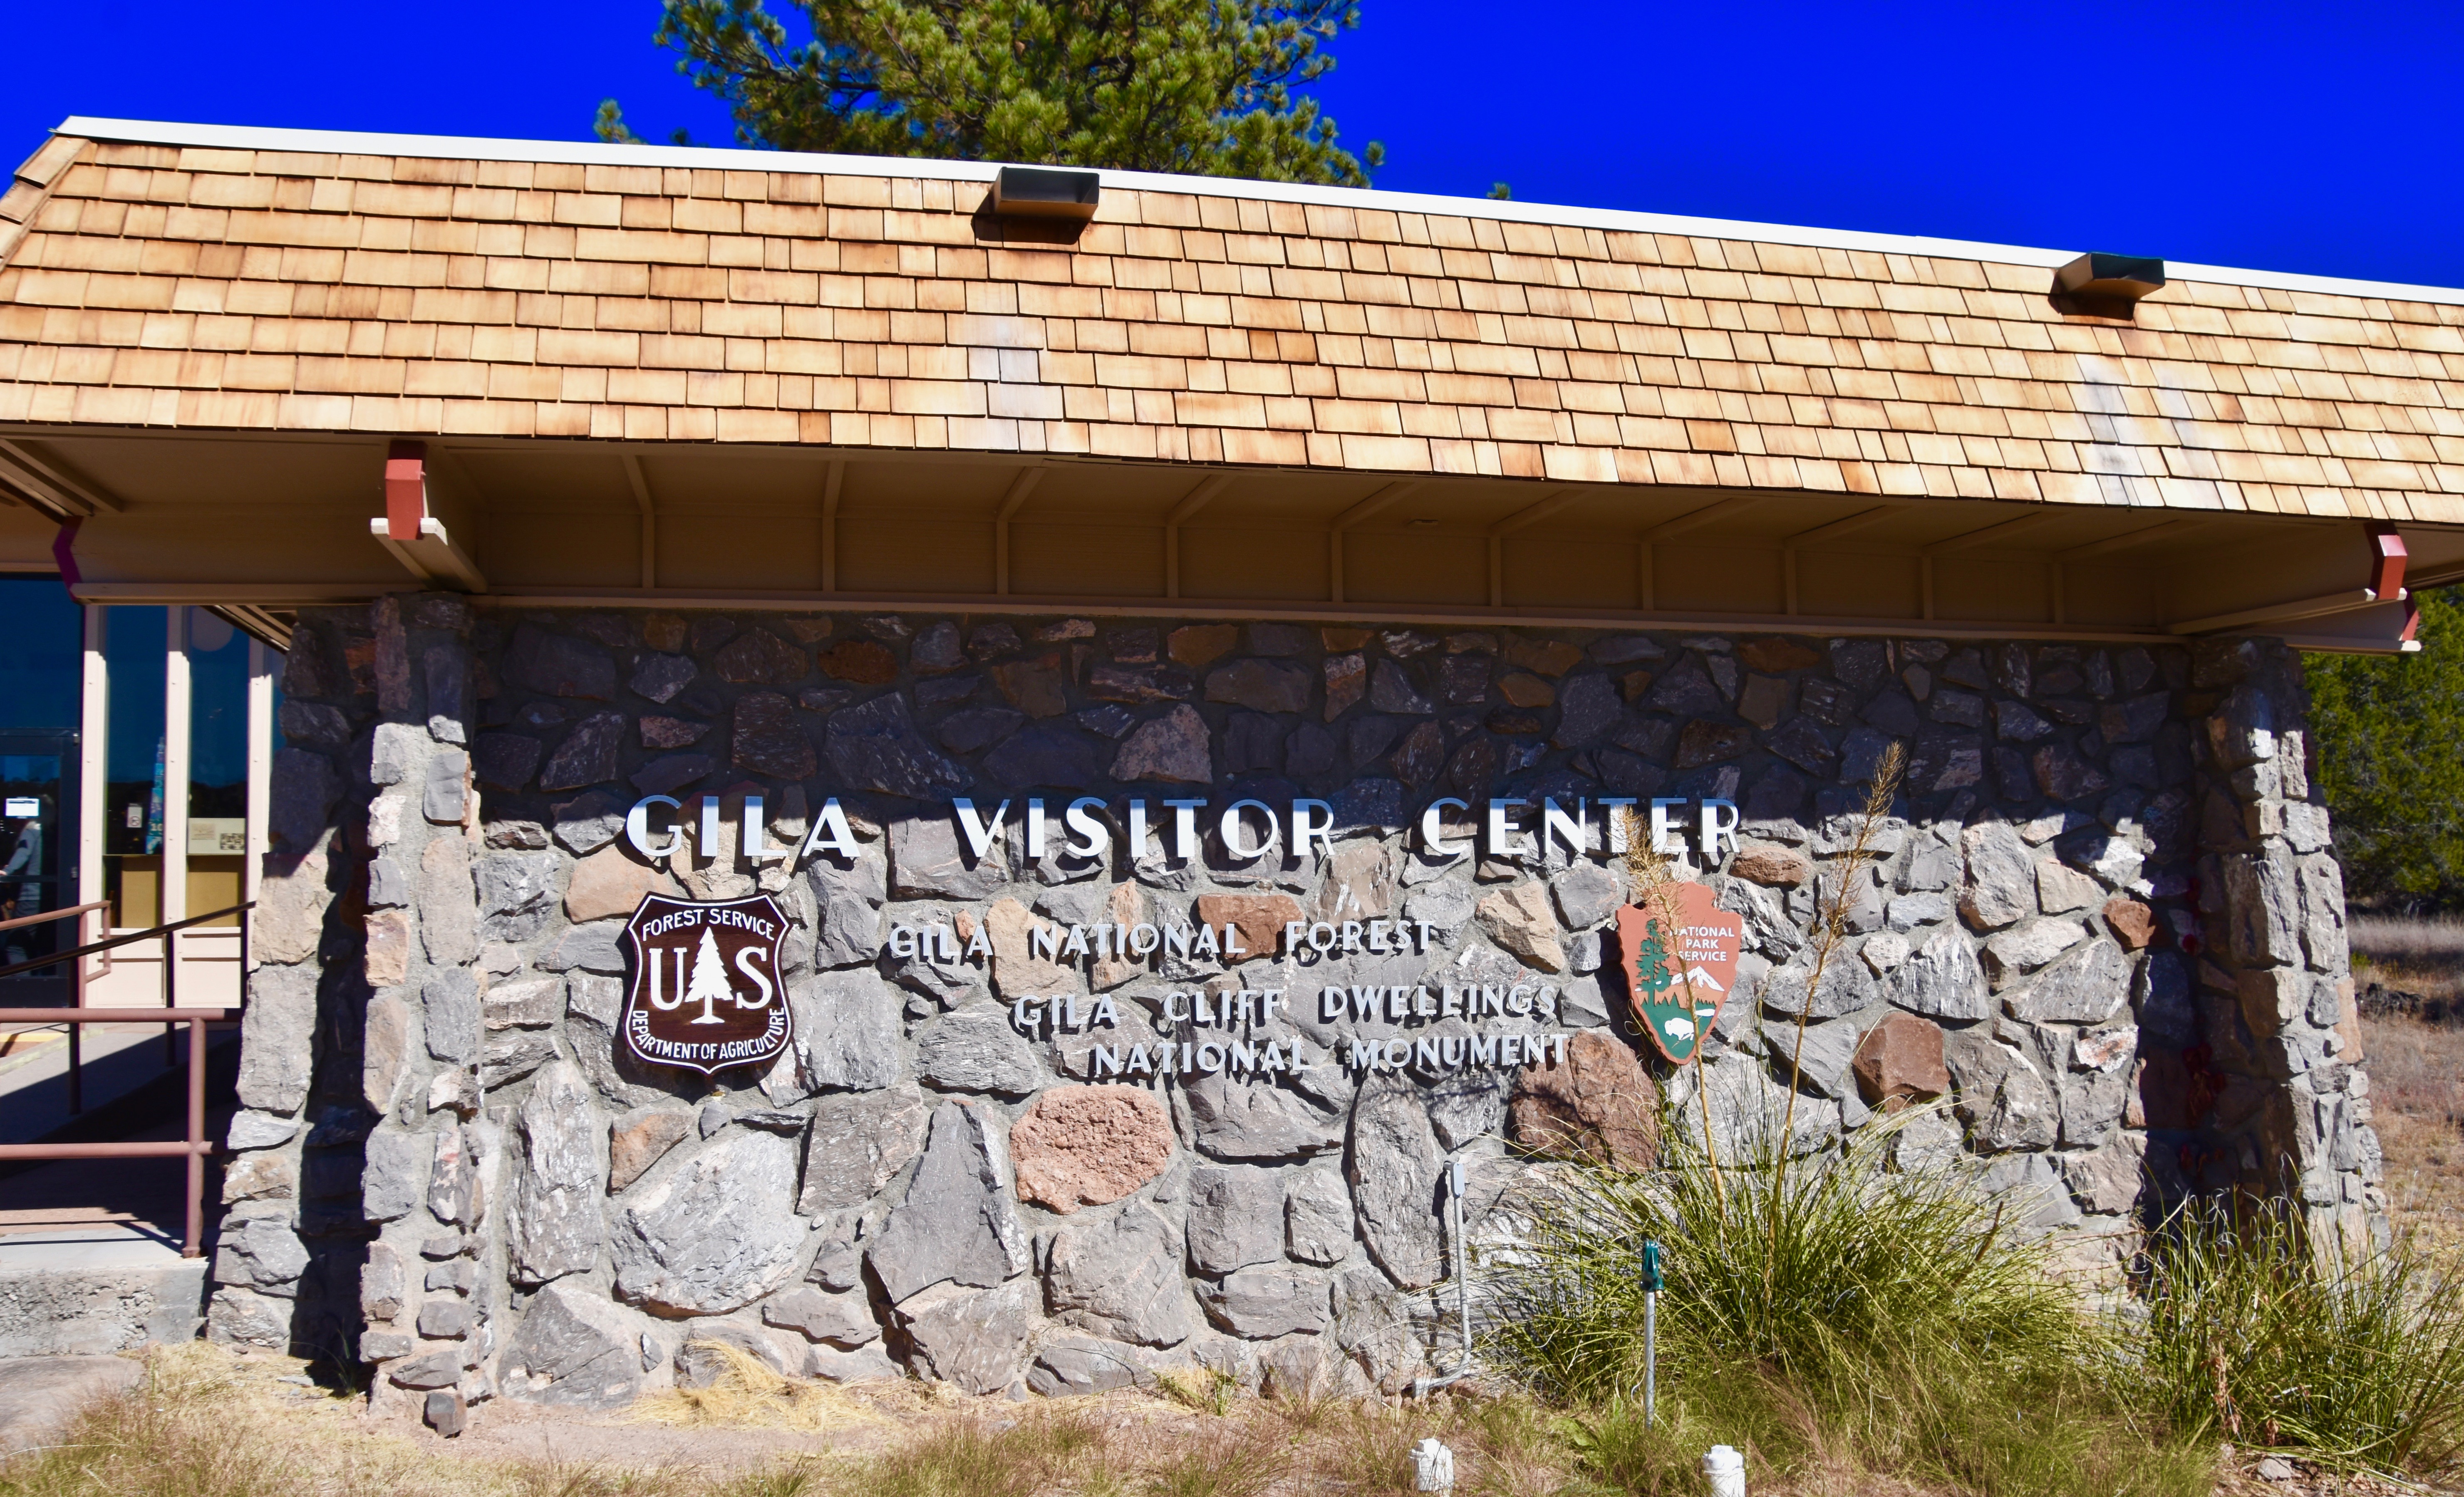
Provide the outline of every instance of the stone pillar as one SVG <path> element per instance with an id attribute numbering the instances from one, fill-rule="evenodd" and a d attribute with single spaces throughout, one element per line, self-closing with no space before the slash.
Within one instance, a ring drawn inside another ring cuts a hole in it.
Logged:
<path id="1" fill-rule="evenodd" d="M 467 747 L 473 697 L 468 603 L 453 596 L 415 596 L 302 617 L 285 672 L 284 748 L 275 766 L 269 848 L 254 935 L 262 965 L 252 980 L 226 1197 L 231 1205 L 216 1264 L 211 1335 L 352 1360 L 421 1356 L 451 1364 L 452 1388 L 485 1350 L 486 1314 L 464 1298 L 481 1279 L 465 1256 L 487 1198 L 477 1179 L 495 1153 L 491 1127 L 478 1117 L 475 857 L 479 823 Z"/>
<path id="2" fill-rule="evenodd" d="M 2196 656 L 2192 710 L 2205 714 L 2198 905 L 2205 945 L 2196 965 L 2202 1045 L 2186 1053 L 2189 1121 L 2198 1122 L 2196 1102 L 2210 1102 L 2204 1139 L 2183 1143 L 2169 1161 L 2179 1190 L 2233 1189 L 2297 1201 L 2314 1228 L 2353 1244 L 2385 1236 L 2385 1204 L 2354 1008 L 2341 873 L 2330 849 L 2328 817 L 2307 764 L 2306 698 L 2299 654 L 2272 640 L 2241 640 L 2203 644 Z"/>

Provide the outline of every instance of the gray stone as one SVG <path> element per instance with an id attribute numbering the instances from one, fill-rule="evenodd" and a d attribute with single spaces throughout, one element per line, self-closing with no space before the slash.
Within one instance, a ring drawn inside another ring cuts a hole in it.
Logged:
<path id="1" fill-rule="evenodd" d="M 599 1204 L 605 1191 L 608 1173 L 600 1153 L 605 1124 L 583 1074 L 569 1062 L 558 1061 L 545 1067 L 517 1114 L 524 1144 L 524 1168 L 512 1200 L 508 1226 L 508 1256 L 515 1282 L 534 1286 L 595 1266 L 604 1233 Z"/>
<path id="2" fill-rule="evenodd" d="M 510 683 L 548 696 L 605 701 L 614 698 L 617 667 L 606 653 L 584 642 L 524 623 L 517 628 L 512 645 L 505 655 L 505 676 Z"/>
<path id="3" fill-rule="evenodd" d="M 1189 1176 L 1187 1231 L 1190 1264 L 1202 1273 L 1221 1274 L 1252 1265 L 1278 1261 L 1283 1255 L 1284 1185 L 1278 1173 L 1251 1166 L 1200 1166 Z"/>
<path id="4" fill-rule="evenodd" d="M 459 748 L 441 748 L 428 760 L 424 776 L 422 814 L 430 823 L 458 824 L 465 818 L 471 768 L 468 754 Z"/>
<path id="5" fill-rule="evenodd" d="M 1247 1339 L 1264 1339 L 1299 1333 L 1324 1332 L 1331 1320 L 1330 1282 L 1319 1272 L 1286 1265 L 1241 1269 L 1213 1284 L 1200 1284 L 1198 1293 L 1209 1319 L 1223 1330 Z"/>
<path id="6" fill-rule="evenodd" d="M 451 1387 L 459 1382 L 463 1372 L 470 1364 L 470 1349 L 467 1344 L 451 1344 L 422 1356 L 389 1363 L 385 1370 L 387 1379 L 400 1387 L 423 1390 Z"/>
<path id="7" fill-rule="evenodd" d="M 1761 1003 L 1771 1011 L 1792 1016 L 1806 1011 L 1815 1020 L 1836 1018 L 1861 1010 L 1877 997 L 1877 985 L 1872 971 L 1842 946 L 1824 965 L 1820 981 L 1809 994 L 1813 959 L 1811 951 L 1801 952 L 1787 965 L 1774 968 L 1764 978 L 1759 994 Z"/>
<path id="8" fill-rule="evenodd" d="M 897 1305 L 895 1313 L 909 1346 L 911 1369 L 918 1376 L 949 1382 L 964 1393 L 981 1396 L 1004 1391 L 1017 1377 L 1034 1324 L 1030 1284 L 1023 1282 L 977 1291 L 945 1282 Z"/>
<path id="9" fill-rule="evenodd" d="M 598 1292 L 582 1286 L 561 1282 L 550 1285 L 534 1297 L 503 1356 L 497 1379 L 498 1391 L 512 1399 L 556 1406 L 611 1408 L 630 1402 L 640 1390 L 642 1370 L 632 1319 Z"/>
<path id="10" fill-rule="evenodd" d="M 1596 925 L 1610 917 L 1625 900 L 1625 881 L 1610 868 L 1585 860 L 1564 871 L 1551 881 L 1551 891 L 1560 916 L 1569 929 L 1578 930 Z"/>
<path id="11" fill-rule="evenodd" d="M 470 841 L 459 835 L 444 835 L 430 840 L 421 854 L 417 916 L 423 947 L 429 962 L 438 966 L 464 966 L 476 959 L 478 944 L 478 915 L 470 862 Z"/>
<path id="12" fill-rule="evenodd" d="M 2045 967 L 2024 987 L 2004 994 L 2005 1011 L 2025 1022 L 2100 1024 L 2114 1015 L 2127 1000 L 2132 976 L 2129 960 L 2108 941 L 2096 940 Z"/>
<path id="13" fill-rule="evenodd" d="M 1992 1161 L 1978 1174 L 1976 1188 L 1983 1195 L 2019 1207 L 2009 1216 L 2023 1239 L 2078 1224 L 2081 1214 L 2053 1160 L 2042 1154 L 2011 1154 Z"/>
<path id="14" fill-rule="evenodd" d="M 621 944 L 625 921 L 607 920 L 571 927 L 535 958 L 534 965 L 545 971 L 563 972 L 575 969 L 619 976 L 627 970 L 627 959 Z"/>
<path id="15" fill-rule="evenodd" d="M 1981 1019 L 1991 1013 L 1991 996 L 1987 979 L 1969 942 L 1956 929 L 1940 929 L 1898 968 L 1892 1001 L 1912 1012 L 1960 1023 Z"/>
<path id="16" fill-rule="evenodd" d="M 882 1331 L 864 1293 L 828 1293 L 813 1289 L 796 1287 L 772 1297 L 761 1306 L 764 1324 L 798 1332 L 809 1340 L 826 1342 L 850 1351 L 877 1340 Z"/>
<path id="17" fill-rule="evenodd" d="M 1985 942 L 1984 964 L 1994 989 L 1998 991 L 2048 963 L 2079 940 L 2086 928 L 2077 920 L 2033 919 L 1994 934 Z"/>
<path id="18" fill-rule="evenodd" d="M 1014 788 L 1042 786 L 1065 789 L 1084 786 L 1098 778 L 1101 744 L 1064 721 L 1033 724 L 1005 739 L 981 760 L 986 774 L 999 784 Z"/>
<path id="19" fill-rule="evenodd" d="M 938 809 L 933 812 L 900 818 L 891 823 L 889 835 L 891 891 L 897 897 L 976 900 L 990 898 L 1009 881 L 1009 872 L 1001 857 L 1002 843 L 993 843 L 979 861 L 964 850 L 954 811 Z M 980 806 L 978 813 L 989 821 L 995 806 Z M 999 835 L 1005 838 L 1012 833 L 1005 826 Z"/>
<path id="20" fill-rule="evenodd" d="M 1111 778 L 1122 783 L 1148 781 L 1208 785 L 1213 779 L 1207 725 L 1194 707 L 1183 705 L 1137 727 L 1123 744 L 1111 766 Z"/>
<path id="21" fill-rule="evenodd" d="M 967 782 L 962 770 L 924 741 L 915 728 L 905 697 L 891 692 L 831 714 L 825 729 L 825 755 L 839 784 L 915 799 L 932 798 L 935 792 L 961 787 Z"/>
<path id="22" fill-rule="evenodd" d="M 362 1213 L 371 1224 L 391 1221 L 408 1214 L 426 1196 L 434 1143 L 428 1136 L 381 1127 L 365 1139 L 362 1190 Z"/>
<path id="23" fill-rule="evenodd" d="M 1349 1255 L 1354 1237 L 1354 1221 L 1350 1191 L 1334 1170 L 1314 1167 L 1289 1173 L 1284 1209 L 1286 1248 L 1290 1257 L 1300 1261 L 1324 1265 L 1336 1264 Z"/>
<path id="24" fill-rule="evenodd" d="M 1190 1079 L 1179 1094 L 1187 1111 L 1196 1148 L 1213 1159 L 1227 1161 L 1273 1161 L 1318 1154 L 1336 1147 L 1341 1139 L 1341 1118 L 1329 1116 L 1295 1094 L 1274 1086 L 1233 1080 L 1221 1075 L 1201 1074 Z"/>
<path id="25" fill-rule="evenodd" d="M 2069 1073 L 2058 1078 L 2060 1143 L 2066 1148 L 2095 1147 L 2102 1143 L 2123 1117 L 2130 1089 L 2130 1080 L 2126 1071 Z"/>
<path id="26" fill-rule="evenodd" d="M 1177 1345 L 1194 1332 L 1177 1231 L 1151 1209 L 1133 1203 L 1106 1221 L 1063 1230 L 1053 1238 L 1045 1282 L 1046 1307 L 1056 1320 L 1121 1341 L 1158 1347 Z"/>
<path id="27" fill-rule="evenodd" d="M 468 1303 L 454 1298 L 429 1299 L 421 1308 L 416 1319 L 416 1328 L 420 1336 L 436 1339 L 459 1339 L 469 1334 L 474 1323 L 473 1312 Z"/>
<path id="28" fill-rule="evenodd" d="M 631 691 L 654 703 L 666 705 L 692 683 L 697 674 L 696 668 L 689 657 L 649 651 L 637 662 L 627 685 Z"/>
<path id="29" fill-rule="evenodd" d="M 546 791 L 578 790 L 615 779 L 617 771 L 617 759 L 627 722 L 622 714 L 611 712 L 594 713 L 574 727 L 548 758 L 539 776 L 539 788 Z"/>
<path id="30" fill-rule="evenodd" d="M 779 1289 L 793 1277 L 805 1228 L 793 1215 L 797 1151 L 787 1139 L 766 1133 L 733 1130 L 642 1192 L 636 1203 L 623 1210 L 613 1239 L 617 1291 L 627 1299 L 668 1313 L 719 1314 L 740 1308 Z"/>
<path id="31" fill-rule="evenodd" d="M 558 1055 L 553 1035 L 539 1031 L 507 1030 L 490 1032 L 482 1042 L 478 1080 L 482 1091 L 495 1091 L 534 1072 Z"/>
<path id="32" fill-rule="evenodd" d="M 828 853 L 818 854 L 805 864 L 806 877 L 812 888 L 820 919 L 813 959 L 819 966 L 836 967 L 871 963 L 880 957 L 884 936 L 881 907 L 888 897 L 888 862 L 879 849 L 868 848 L 852 861 Z"/>
<path id="33" fill-rule="evenodd" d="M 1774 1076 L 1785 1084 L 1793 1071 L 1802 1082 L 1828 1097 L 1844 1097 L 1848 1092 L 1848 1071 L 1859 1039 L 1855 1025 L 1845 1022 L 1809 1023 L 1802 1031 L 1802 1049 L 1798 1044 L 1799 1031 L 1793 1025 L 1772 1025 L 1765 1032 L 1771 1051 Z"/>
<path id="34" fill-rule="evenodd" d="M 473 974 L 465 967 L 445 971 L 422 986 L 422 1028 L 428 1052 L 433 1059 L 466 1067 L 477 1059 L 480 1046 L 481 1008 Z"/>
<path id="35" fill-rule="evenodd" d="M 1413 715 L 1425 715 L 1434 711 L 1434 705 L 1418 690 L 1405 667 L 1391 660 L 1380 660 L 1374 665 L 1369 696 L 1372 707 L 1380 712 Z"/>
<path id="36" fill-rule="evenodd" d="M 235 1223 L 227 1221 L 215 1254 L 214 1270 L 215 1282 L 241 1285 L 280 1297 L 295 1297 L 299 1279 L 309 1267 L 311 1257 L 297 1232 L 286 1219 L 274 1217 L 257 1217 Z"/>
<path id="37" fill-rule="evenodd" d="M 406 723 L 380 723 L 372 729 L 368 756 L 368 780 L 373 787 L 389 787 L 402 783 L 420 768 L 432 743 L 421 727 Z"/>
<path id="38" fill-rule="evenodd" d="M 594 791 L 554 807 L 554 838 L 577 857 L 588 856 L 612 842 L 623 832 L 627 807 L 604 792 Z"/>
<path id="39" fill-rule="evenodd" d="M 2088 1212 L 2110 1215 L 2130 1211 L 2136 1204 L 2143 1189 L 2142 1144 L 2125 1137 L 2089 1154 L 2062 1154 L 2059 1161 L 2065 1184 L 2078 1204 Z"/>
<path id="40" fill-rule="evenodd" d="M 2058 1110 L 2057 1099 L 2046 1080 L 2023 1055 L 1981 1028 L 1950 1031 L 1945 1035 L 1945 1062 L 1957 1089 L 1956 1115 L 1969 1125 L 1973 1142 L 1983 1152 L 2052 1148 L 2057 1137 Z"/>
<path id="41" fill-rule="evenodd" d="M 250 998 L 242 1015 L 242 1052 L 236 1086 L 238 1099 L 244 1106 L 276 1114 L 297 1114 L 306 1097 L 315 1052 L 313 1038 L 317 1021 L 319 972 L 312 966 L 262 966 L 249 976 Z"/>
<path id="42" fill-rule="evenodd" d="M 477 1165 L 471 1132 L 448 1122 L 431 1133 L 430 1164 L 428 1180 L 427 1204 L 431 1216 L 443 1223 L 475 1226 L 481 1199 Z"/>
<path id="43" fill-rule="evenodd" d="M 330 828 L 333 808 L 342 789 L 330 761 L 321 754 L 291 746 L 276 752 L 272 778 L 272 792 L 268 823 L 271 841 L 275 852 L 303 853 L 319 842 Z"/>
<path id="44" fill-rule="evenodd" d="M 490 1031 L 515 1028 L 542 1028 L 554 1023 L 565 1011 L 566 980 L 548 978 L 492 986 L 481 1000 L 484 1028 Z"/>
<path id="45" fill-rule="evenodd" d="M 1459 1149 L 1478 1139 L 1502 1136 L 1514 1074 L 1507 1069 L 1469 1067 L 1438 1078 L 1428 1085 L 1424 1099 L 1441 1145 L 1447 1150 Z"/>
<path id="46" fill-rule="evenodd" d="M 2034 879 L 2034 856 L 2012 827 L 1996 820 L 1969 827 L 1961 834 L 1967 872 L 1959 905 L 1962 915 L 1978 929 L 1998 929 L 2035 913 Z"/>
<path id="47" fill-rule="evenodd" d="M 493 732 L 478 734 L 473 749 L 473 775 L 481 786 L 517 792 L 527 787 L 539 763 L 545 747 L 536 738 L 517 733 Z"/>
<path id="48" fill-rule="evenodd" d="M 920 1075 L 929 1084 L 944 1090 L 1020 1096 L 1040 1089 L 1048 1079 L 1034 1046 L 1012 1027 L 1007 1009 L 990 1008 L 955 1011 L 921 1031 L 916 1039 L 916 1055 Z"/>
<path id="49" fill-rule="evenodd" d="M 1606 676 L 1585 675 L 1569 679 L 1558 691 L 1559 723 L 1551 743 L 1560 749 L 1578 749 L 1593 745 L 1622 716 L 1622 705 L 1615 684 Z"/>
<path id="50" fill-rule="evenodd" d="M 899 1071 L 899 995 L 871 971 L 854 967 L 798 982 L 787 991 L 796 1018 L 796 1075 L 807 1091 L 871 1091 L 898 1080 Z"/>
<path id="51" fill-rule="evenodd" d="M 868 1248 L 868 1259 L 893 1301 L 902 1301 L 942 1281 L 986 1289 L 1018 1275 L 1029 1266 L 1028 1244 L 1012 1204 L 1004 1126 L 998 1115 L 983 1106 L 946 1101 L 933 1112 L 925 1152 L 901 1202 Z"/>
<path id="52" fill-rule="evenodd" d="M 1029 1390 L 1046 1398 L 1105 1392 L 1136 1385 L 1145 1370 L 1119 1344 L 1076 1337 L 1044 1343 L 1025 1378 Z"/>
<path id="53" fill-rule="evenodd" d="M 562 861 L 553 853 L 499 852 L 481 857 L 474 867 L 474 881 L 478 911 L 489 939 L 514 943 L 528 940 L 542 930 L 553 907 Z"/>
<path id="54" fill-rule="evenodd" d="M 251 1109 L 242 1109 L 233 1113 L 226 1139 L 227 1147 L 234 1151 L 240 1151 L 272 1148 L 287 1141 L 298 1132 L 299 1120 Z"/>
<path id="55" fill-rule="evenodd" d="M 1423 1104 L 1409 1081 L 1382 1074 L 1364 1084 L 1353 1114 L 1346 1174 L 1352 1186 L 1356 1219 L 1371 1254 L 1396 1284 L 1407 1290 L 1425 1288 L 1445 1275 L 1436 1193 L 1442 1156 Z"/>
<path id="56" fill-rule="evenodd" d="M 2181 1051 L 2196 1041 L 2199 1021 L 2192 1001 L 2189 972 L 2183 959 L 2172 951 L 2150 952 L 2134 980 L 2133 993 L 2141 1028 L 2151 1042 L 2165 1049 Z"/>

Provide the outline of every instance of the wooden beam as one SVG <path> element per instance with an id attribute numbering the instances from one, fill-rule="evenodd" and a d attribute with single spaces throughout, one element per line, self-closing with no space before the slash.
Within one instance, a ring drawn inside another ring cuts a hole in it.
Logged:
<path id="1" fill-rule="evenodd" d="M 1914 507 L 1914 502 L 1899 502 L 1880 505 L 1786 537 L 1783 543 L 1786 548 L 1813 545 L 1835 539 L 1892 518 Z"/>
<path id="2" fill-rule="evenodd" d="M 639 542 L 641 584 L 645 589 L 656 588 L 656 511 L 654 499 L 638 454 L 624 452 L 620 458 L 635 499 L 640 518 Z"/>
<path id="3" fill-rule="evenodd" d="M 23 443 L 0 439 L 0 478 L 41 505 L 59 510 L 59 517 L 88 517 L 100 512 L 124 513 L 126 505 L 105 489 L 76 477 L 55 464 L 44 460 Z"/>
<path id="4" fill-rule="evenodd" d="M 1209 504 L 1232 484 L 1236 474 L 1219 473 L 1203 479 L 1187 493 L 1166 516 L 1166 537 L 1167 598 L 1177 598 L 1180 595 L 1180 563 L 1179 532 L 1181 526 Z"/>
<path id="5" fill-rule="evenodd" d="M 1927 557 L 2003 542 L 2034 531 L 2069 515 L 2070 511 L 2048 510 L 2029 513 L 2007 519 L 1930 544 L 1921 549 L 1920 554 Z"/>
<path id="6" fill-rule="evenodd" d="M 843 490 L 846 463 L 842 460 L 832 460 L 825 467 L 822 516 L 822 591 L 837 592 L 838 550 L 838 513 Z"/>
<path id="7" fill-rule="evenodd" d="M 1347 530 L 1372 517 L 1401 498 L 1422 487 L 1425 481 L 1414 479 L 1390 483 L 1342 511 L 1331 521 L 1329 529 L 1331 600 L 1338 603 L 1345 600 L 1345 572 L 1343 536 Z"/>
<path id="8" fill-rule="evenodd" d="M 2075 547 L 2058 553 L 2054 559 L 2066 564 L 2118 553 L 2161 540 L 2180 538 L 2189 532 L 2214 523 L 2213 516 L 2198 515 L 2165 519 L 2123 533 Z"/>
<path id="9" fill-rule="evenodd" d="M 1000 506 L 996 517 L 996 596 L 1008 596 L 1011 567 L 1010 526 L 1013 517 L 1024 505 L 1045 472 L 1042 466 L 1029 466 L 1020 470 L 1014 478 Z"/>

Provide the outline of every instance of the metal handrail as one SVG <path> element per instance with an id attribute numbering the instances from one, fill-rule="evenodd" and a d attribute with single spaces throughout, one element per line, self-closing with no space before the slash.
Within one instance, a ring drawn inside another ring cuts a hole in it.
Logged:
<path id="1" fill-rule="evenodd" d="M 80 915 L 108 907 L 111 900 L 99 900 L 61 909 L 0 921 L 0 931 Z"/>
<path id="2" fill-rule="evenodd" d="M 78 1099 L 75 1041 L 81 1025 L 92 1023 L 165 1023 L 165 1045 L 173 1043 L 173 1027 L 186 1023 L 189 1031 L 187 1137 L 184 1142 L 149 1141 L 0 1145 L 0 1161 L 41 1160 L 186 1158 L 187 1192 L 183 1258 L 202 1256 L 204 1162 L 216 1147 L 205 1138 L 206 1031 L 209 1024 L 233 1022 L 240 1012 L 231 1009 L 179 1009 L 175 1003 L 176 932 L 190 926 L 253 909 L 254 900 L 231 907 L 0 968 L 0 977 L 70 961 L 138 941 L 160 939 L 165 943 L 164 1009 L 153 1009 L 72 1008 L 0 1009 L 0 1023 L 67 1024 L 72 1042 L 70 1080 L 73 1112 Z"/>

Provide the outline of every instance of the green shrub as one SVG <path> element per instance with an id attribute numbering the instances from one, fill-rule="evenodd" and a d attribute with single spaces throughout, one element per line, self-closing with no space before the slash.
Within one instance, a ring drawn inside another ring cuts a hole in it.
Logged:
<path id="1" fill-rule="evenodd" d="M 1778 1470 L 1888 1471 L 1986 1494 L 2203 1497 L 2211 1482 L 2211 1459 L 2140 1424 L 2111 1388 L 2114 1339 L 2055 1270 L 2047 1246 L 2016 1232 L 2026 1203 L 1982 1196 L 1965 1168 L 1895 1170 L 1889 1162 L 1905 1129 L 1927 1115 L 1917 1109 L 1865 1129 L 1840 1150 L 1791 1157 L 1769 1144 L 1717 1162 L 1683 1126 L 1669 1127 L 1670 1167 L 1644 1175 L 1583 1167 L 1524 1202 L 1530 1245 L 1505 1272 L 1495 1353 L 1550 1394 L 1592 1412 L 1574 1417 L 1569 1435 L 1595 1481 L 1639 1493 L 1698 1491 L 1700 1452 L 1718 1442 L 1739 1446 L 1756 1465 Z M 1642 1297 L 1636 1270 L 1641 1242 L 1662 1242 L 1667 1281 L 1660 1305 L 1658 1428 L 1641 1427 Z"/>
<path id="2" fill-rule="evenodd" d="M 2139 1294 L 2147 1315 L 2138 1367 L 2150 1394 L 2181 1429 L 2256 1446 L 2299 1449 L 2336 1462 L 2431 1475 L 2453 1469 L 2464 1450 L 2464 1290 L 2453 1262 L 2442 1263 L 2409 1244 L 2356 1255 L 2339 1242 L 2316 1242 L 2294 1214 L 2268 1205 L 2186 1207 L 2153 1236 L 2144 1260 Z"/>

